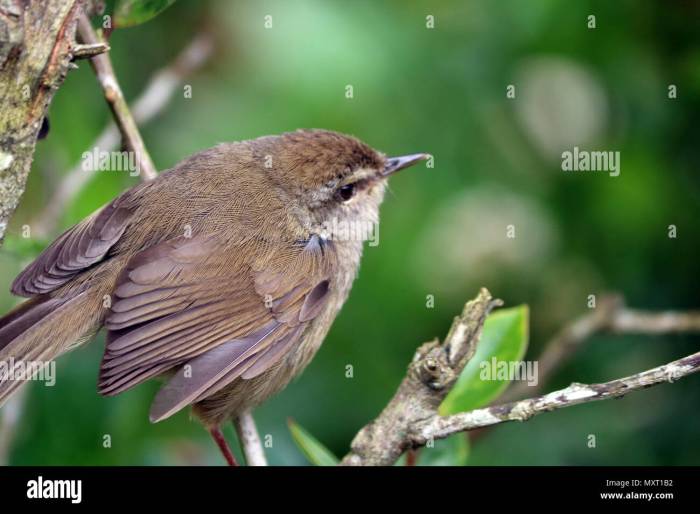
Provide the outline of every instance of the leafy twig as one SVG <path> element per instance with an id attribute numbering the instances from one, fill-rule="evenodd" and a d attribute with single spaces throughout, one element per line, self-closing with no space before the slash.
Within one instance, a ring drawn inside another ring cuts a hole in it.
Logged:
<path id="1" fill-rule="evenodd" d="M 360 431 L 351 443 L 351 452 L 342 459 L 342 465 L 391 465 L 408 449 L 420 446 L 414 442 L 416 429 L 422 424 L 436 417 L 439 405 L 455 383 L 464 367 L 473 355 L 485 320 L 493 308 L 501 305 L 501 301 L 493 299 L 488 290 L 482 288 L 477 298 L 467 303 L 461 315 L 456 317 L 443 344 L 436 340 L 426 343 L 419 347 L 396 394 L 379 416 Z"/>
<path id="2" fill-rule="evenodd" d="M 419 348 L 399 389 L 382 413 L 359 432 L 352 442 L 351 450 L 342 461 L 342 465 L 391 465 L 405 450 L 424 446 L 430 441 L 447 437 L 453 434 L 514 420 L 524 421 L 537 414 L 582 403 L 619 397 L 631 392 L 665 382 L 671 382 L 700 370 L 700 352 L 652 369 L 613 381 L 589 385 L 574 383 L 567 388 L 537 397 L 446 416 L 439 415 L 438 408 L 466 364 L 473 355 L 486 316 L 498 302 L 491 299 L 490 293 L 483 288 L 477 298 L 467 303 L 461 316 L 456 318 L 443 344 L 436 341 L 426 343 Z M 604 327 L 613 332 L 632 332 L 651 333 L 696 331 L 700 325 L 700 312 L 658 314 L 624 309 L 620 300 L 616 300 L 604 309 L 578 321 L 562 333 L 563 343 L 556 344 L 566 346 L 565 341 L 578 342 Z"/>

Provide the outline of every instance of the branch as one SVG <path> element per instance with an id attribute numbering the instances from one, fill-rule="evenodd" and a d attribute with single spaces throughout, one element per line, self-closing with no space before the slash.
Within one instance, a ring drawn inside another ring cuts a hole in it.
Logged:
<path id="1" fill-rule="evenodd" d="M 405 450 L 423 446 L 430 441 L 447 437 L 453 434 L 515 420 L 524 421 L 537 414 L 582 403 L 620 397 L 630 392 L 666 382 L 670 382 L 700 370 L 700 352 L 638 374 L 604 383 L 587 385 L 575 383 L 566 388 L 543 396 L 512 402 L 448 416 L 440 416 L 437 409 L 474 352 L 486 317 L 492 308 L 501 303 L 493 300 L 487 290 L 482 289 L 478 297 L 467 303 L 461 316 L 456 318 L 443 345 L 438 340 L 420 346 L 409 368 L 407 374 L 395 395 L 379 416 L 360 431 L 351 443 L 351 452 L 342 459 L 342 465 L 392 465 Z M 603 328 L 615 333 L 656 333 L 697 331 L 700 326 L 700 312 L 656 314 L 625 309 L 619 297 L 610 297 L 600 309 L 580 319 L 565 329 L 555 340 L 554 348 L 565 351 Z"/>
<path id="2" fill-rule="evenodd" d="M 605 329 L 614 334 L 645 334 L 652 335 L 656 334 L 677 333 L 700 332 L 700 311 L 674 312 L 667 312 L 655 313 L 639 310 L 621 308 L 616 311 L 609 324 Z"/>
<path id="3" fill-rule="evenodd" d="M 396 394 L 378 417 L 359 432 L 351 444 L 351 452 L 341 461 L 342 465 L 392 465 L 405 450 L 415 447 L 413 433 L 417 427 L 436 416 L 438 407 L 456 381 L 464 367 L 473 355 L 485 320 L 493 308 L 502 304 L 501 300 L 494 300 L 488 290 L 482 288 L 477 298 L 467 303 L 461 315 L 456 317 L 443 345 L 437 340 L 426 343 L 419 347 Z"/>
<path id="4" fill-rule="evenodd" d="M 157 176 L 157 171 L 146 149 L 145 145 L 119 85 L 108 53 L 102 53 L 89 59 L 104 93 L 105 98 L 112 112 L 122 137 L 125 146 L 128 151 L 133 152 L 139 172 L 145 180 L 151 180 Z M 104 42 L 100 40 L 91 25 L 87 15 L 81 14 L 78 21 L 78 32 L 84 44 L 91 45 L 96 45 Z"/>
<path id="5" fill-rule="evenodd" d="M 538 360 L 539 379 L 537 385 L 531 386 L 526 382 L 517 382 L 500 398 L 504 401 L 514 400 L 525 395 L 537 394 L 546 384 L 549 377 L 573 356 L 578 349 L 591 337 L 600 333 L 609 333 L 619 335 L 635 334 L 654 335 L 674 333 L 687 333 L 700 332 L 700 311 L 676 312 L 653 312 L 629 309 L 625 306 L 623 298 L 617 294 L 608 294 L 601 297 L 595 309 L 566 326 L 545 345 L 545 349 Z"/>
<path id="6" fill-rule="evenodd" d="M 666 382 L 672 382 L 700 370 L 700 352 L 696 353 L 669 363 L 637 374 L 607 382 L 589 385 L 573 383 L 567 388 L 552 392 L 546 395 L 457 414 L 445 417 L 435 416 L 422 425 L 411 437 L 414 444 L 420 446 L 431 440 L 444 438 L 455 433 L 509 421 L 525 421 L 535 415 L 583 403 L 621 397 L 633 391 L 643 389 Z"/>
<path id="7" fill-rule="evenodd" d="M 245 456 L 247 466 L 267 466 L 267 461 L 265 455 L 252 413 L 249 409 L 236 418 L 233 422 L 237 432 L 240 444 Z"/>
<path id="8" fill-rule="evenodd" d="M 71 58 L 77 17 L 82 3 L 77 0 L 35 0 L 31 1 L 3 0 L 0 4 L 0 102 L 3 106 L 0 110 L 0 246 L 10 218 L 17 207 L 26 185 L 38 136 L 54 93 L 62 83 L 68 71 Z"/>
<path id="9" fill-rule="evenodd" d="M 183 81 L 203 66 L 213 52 L 213 40 L 209 33 L 203 32 L 194 38 L 173 62 L 155 73 L 138 98 L 134 101 L 132 110 L 133 118 L 139 126 L 146 123 L 163 111 Z M 55 231 L 61 214 L 67 206 L 96 174 L 98 169 L 93 168 L 85 169 L 81 160 L 66 175 L 44 209 L 31 224 L 34 234 L 38 237 L 47 237 Z M 120 144 L 120 134 L 116 125 L 111 121 L 89 148 L 98 148 L 104 151 L 114 150 Z"/>

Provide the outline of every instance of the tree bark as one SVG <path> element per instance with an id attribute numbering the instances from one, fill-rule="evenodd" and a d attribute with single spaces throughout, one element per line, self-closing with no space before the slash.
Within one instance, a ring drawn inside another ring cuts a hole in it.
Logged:
<path id="1" fill-rule="evenodd" d="M 75 34 L 77 18 L 82 9 L 82 0 L 0 0 L 0 246 L 3 241 L 9 220 L 17 207 L 24 192 L 34 153 L 36 142 L 49 106 L 55 92 L 62 83 L 68 71 L 75 45 Z"/>

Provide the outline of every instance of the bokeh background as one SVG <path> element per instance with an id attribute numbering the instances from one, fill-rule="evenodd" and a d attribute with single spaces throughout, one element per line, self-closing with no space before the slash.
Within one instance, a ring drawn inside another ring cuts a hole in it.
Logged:
<path id="1" fill-rule="evenodd" d="M 178 92 L 163 113 L 143 127 L 143 135 L 157 167 L 164 170 L 193 152 L 223 141 L 244 139 L 307 127 L 326 128 L 353 134 L 390 155 L 427 151 L 435 155 L 435 168 L 418 167 L 394 178 L 383 208 L 379 246 L 367 248 L 355 288 L 319 354 L 301 378 L 255 413 L 262 435 L 272 435 L 271 464 L 306 464 L 290 437 L 286 419 L 292 417 L 338 455 L 344 455 L 355 432 L 378 413 L 394 392 L 417 345 L 436 336 L 444 336 L 455 313 L 484 285 L 509 305 L 529 304 L 531 316 L 529 359 L 537 358 L 545 343 L 563 324 L 587 312 L 587 295 L 618 290 L 632 306 L 657 310 L 698 308 L 698 302 L 700 63 L 700 2 L 518 1 L 192 1 L 180 0 L 156 18 L 138 27 L 114 31 L 110 41 L 116 70 L 128 100 L 136 97 L 156 70 L 169 63 L 203 26 L 216 37 L 216 52 L 206 66 L 184 82 L 192 87 L 192 98 Z M 32 384 L 8 460 L 15 465 L 222 464 L 221 457 L 205 431 L 185 411 L 158 425 L 148 423 L 148 407 L 158 384 L 145 384 L 116 398 L 100 398 L 96 392 L 96 375 L 104 343 L 103 337 L 59 360 L 56 387 Z M 472 441 L 468 463 L 473 465 L 572 464 L 663 465 L 700 464 L 700 377 L 692 377 L 617 400 L 589 404 L 539 416 L 528 422 L 498 426 Z M 4 312 L 17 302 L 7 291 L 14 276 L 50 239 L 21 241 L 21 226 L 34 223 L 62 179 L 111 118 L 89 66 L 84 62 L 67 79 L 50 108 L 50 135 L 39 143 L 28 188 L 0 255 L 0 308 Z M 600 337 L 590 340 L 575 358 L 548 380 L 546 390 L 580 382 L 607 380 L 652 367 L 698 350 L 698 336 Z M 117 170 L 99 172 L 60 215 L 59 231 L 70 226 L 139 180 Z M 621 152 L 621 175 L 561 172 L 561 152 L 573 148 Z M 516 239 L 506 239 L 506 225 L 516 224 Z M 507 85 L 515 85 L 516 98 L 506 98 Z M 667 97 L 670 84 L 677 85 L 677 99 Z M 435 308 L 426 308 L 426 295 L 435 295 Z M 589 433 L 597 436 L 596 448 L 587 447 Z M 677 238 L 668 238 L 668 225 L 677 226 Z M 112 448 L 103 448 L 103 435 L 111 435 Z M 596 16 L 596 29 L 587 28 L 589 14 Z M 345 98 L 346 85 L 354 86 L 353 99 Z M 265 29 L 265 15 L 272 15 L 273 28 Z M 426 28 L 427 15 L 434 16 L 435 28 Z M 346 365 L 354 367 L 354 378 L 346 378 Z"/>

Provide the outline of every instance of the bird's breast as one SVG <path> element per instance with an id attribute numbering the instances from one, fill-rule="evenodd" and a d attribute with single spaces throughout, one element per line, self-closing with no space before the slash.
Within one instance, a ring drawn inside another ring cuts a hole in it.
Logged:
<path id="1" fill-rule="evenodd" d="M 338 314 L 348 297 L 359 268 L 362 251 L 361 241 L 360 244 L 339 244 L 335 243 L 338 254 L 338 263 L 336 271 L 330 281 L 330 296 L 327 306 L 321 314 L 311 321 L 302 338 L 298 350 L 289 354 L 287 361 L 290 374 L 294 377 L 303 371 L 320 347 Z"/>

